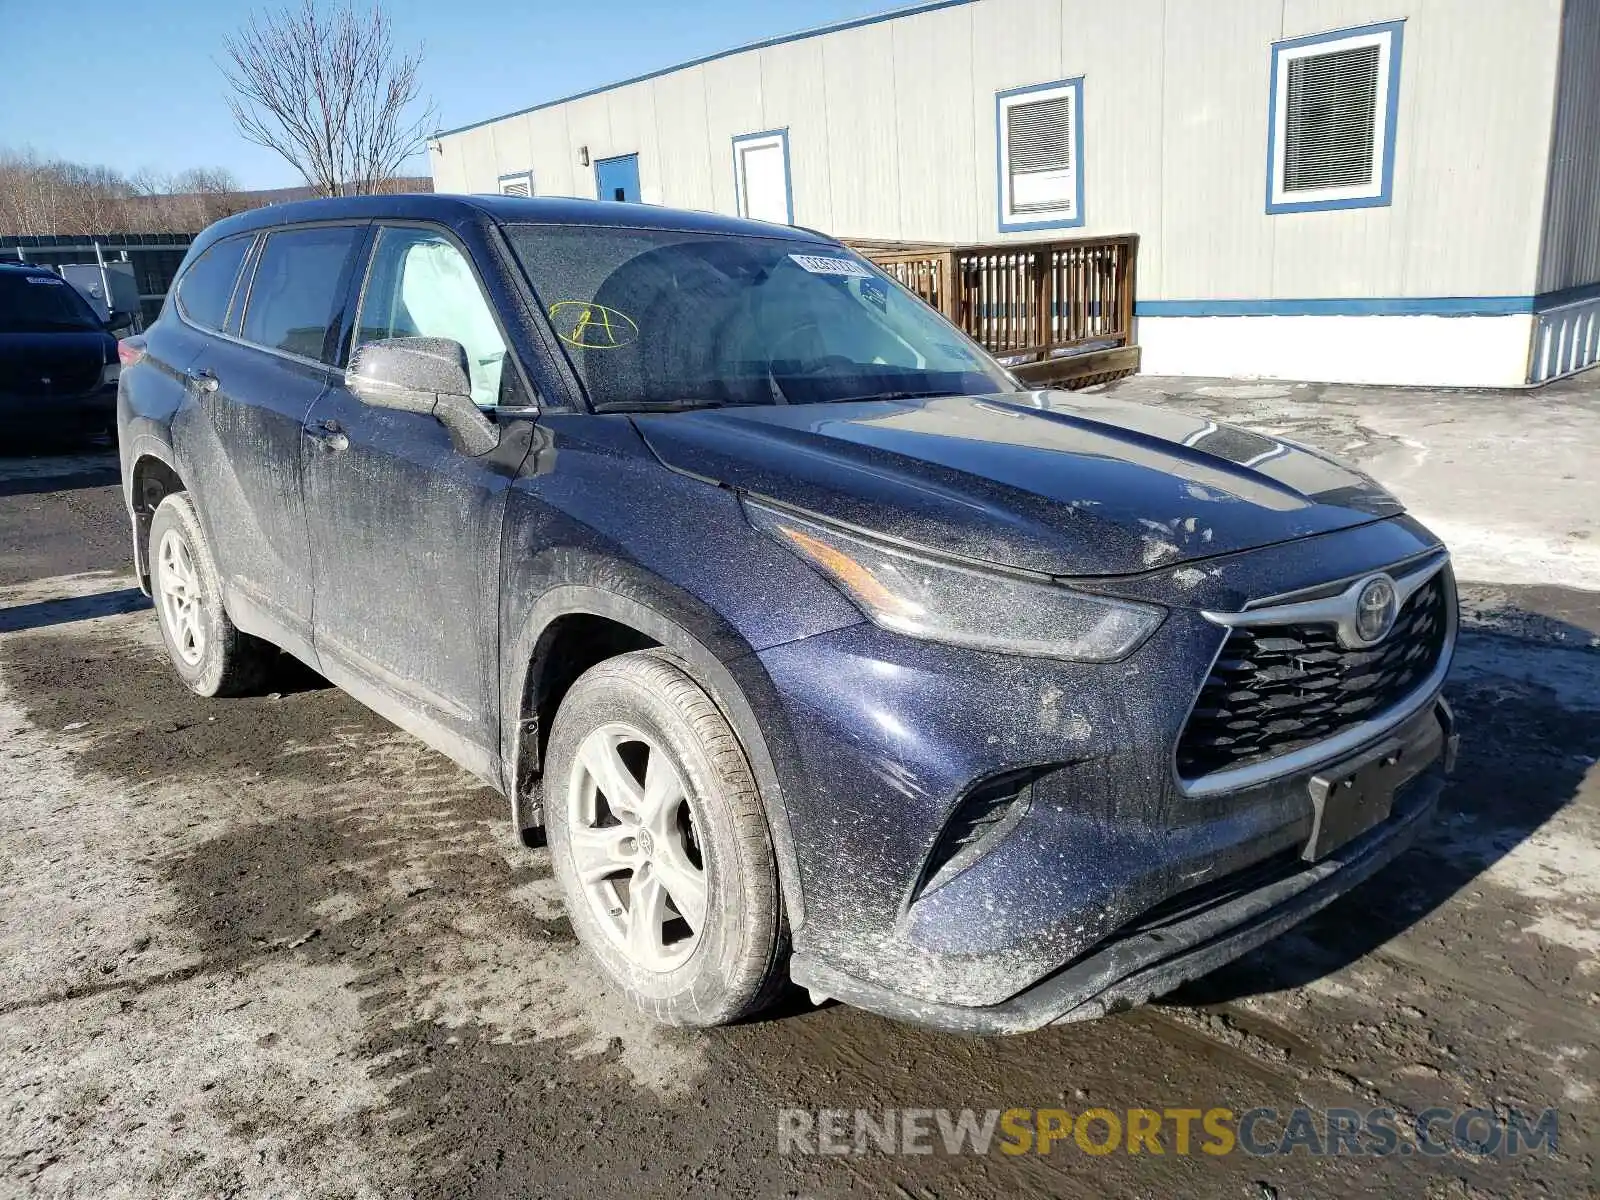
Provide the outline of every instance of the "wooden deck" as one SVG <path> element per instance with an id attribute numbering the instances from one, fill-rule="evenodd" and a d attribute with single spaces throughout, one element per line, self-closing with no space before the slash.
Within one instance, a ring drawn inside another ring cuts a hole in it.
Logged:
<path id="1" fill-rule="evenodd" d="M 1036 243 L 1003 243 L 966 246 L 853 240 L 850 244 L 987 348 L 1025 382 L 1071 387 L 1136 373 L 1140 352 L 1133 340 L 1133 310 L 1136 287 L 1137 235 L 1121 235 Z"/>

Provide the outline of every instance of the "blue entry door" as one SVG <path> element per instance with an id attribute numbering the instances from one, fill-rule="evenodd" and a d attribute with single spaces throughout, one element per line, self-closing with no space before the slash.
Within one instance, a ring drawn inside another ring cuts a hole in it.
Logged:
<path id="1" fill-rule="evenodd" d="M 598 199 L 608 201 L 640 202 L 638 154 L 596 160 L 595 167 Z"/>

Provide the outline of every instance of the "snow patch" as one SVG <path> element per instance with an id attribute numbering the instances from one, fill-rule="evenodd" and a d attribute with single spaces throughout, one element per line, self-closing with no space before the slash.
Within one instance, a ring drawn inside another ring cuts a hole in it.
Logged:
<path id="1" fill-rule="evenodd" d="M 1440 537 L 1451 551 L 1455 572 L 1460 579 L 1523 585 L 1547 585 L 1600 591 L 1600 546 L 1588 539 L 1565 536 L 1526 526 L 1488 523 L 1449 516 L 1422 506 L 1411 506 L 1412 515 Z"/>
<path id="2" fill-rule="evenodd" d="M 1600 894 L 1600 841 L 1573 808 L 1562 809 L 1544 825 L 1527 834 L 1471 813 L 1456 813 L 1445 818 L 1429 850 L 1450 860 L 1470 865 L 1488 863 L 1481 878 L 1537 901 L 1588 901 Z"/>
<path id="3" fill-rule="evenodd" d="M 1586 975 L 1600 972 L 1600 924 L 1582 914 L 1573 912 L 1545 913 L 1522 931 L 1565 946 L 1589 957 L 1580 963 L 1579 970 Z"/>

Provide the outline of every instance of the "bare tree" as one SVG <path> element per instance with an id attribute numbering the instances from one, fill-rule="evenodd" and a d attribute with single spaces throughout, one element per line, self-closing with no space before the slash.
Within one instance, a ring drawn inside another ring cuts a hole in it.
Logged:
<path id="1" fill-rule="evenodd" d="M 219 219 L 250 206 L 232 173 L 220 168 L 193 168 L 168 175 L 148 171 L 140 172 L 131 179 L 135 195 L 130 207 L 142 217 L 142 228 L 170 231 L 197 231 Z"/>
<path id="2" fill-rule="evenodd" d="M 396 176 L 405 160 L 420 152 L 437 113 L 431 102 L 419 104 L 421 51 L 396 56 L 389 18 L 379 6 L 361 14 L 346 0 L 302 0 L 299 9 L 286 8 L 263 17 L 253 14 L 242 31 L 223 42 L 230 64 L 222 70 L 235 95 L 228 100 L 237 126 L 247 140 L 276 152 L 296 168 L 316 194 L 328 196 L 371 193 Z"/>
<path id="3" fill-rule="evenodd" d="M 108 168 L 40 158 L 33 151 L 0 153 L 0 220 L 8 231 L 23 233 L 74 233 L 116 227 L 124 215 L 124 204 L 133 193 L 132 185 L 118 173 Z"/>

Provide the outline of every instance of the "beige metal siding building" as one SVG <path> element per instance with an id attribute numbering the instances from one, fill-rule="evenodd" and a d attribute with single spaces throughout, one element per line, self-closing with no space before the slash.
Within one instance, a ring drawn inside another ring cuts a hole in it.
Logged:
<path id="1" fill-rule="evenodd" d="M 973 244 L 1124 232 L 1139 234 L 1137 333 L 1148 371 L 1407 383 L 1519 385 L 1595 362 L 1600 346 L 1600 0 L 999 0 L 946 0 L 742 48 L 440 135 L 430 153 L 437 190 L 615 197 L 791 221 L 844 237 Z"/>

